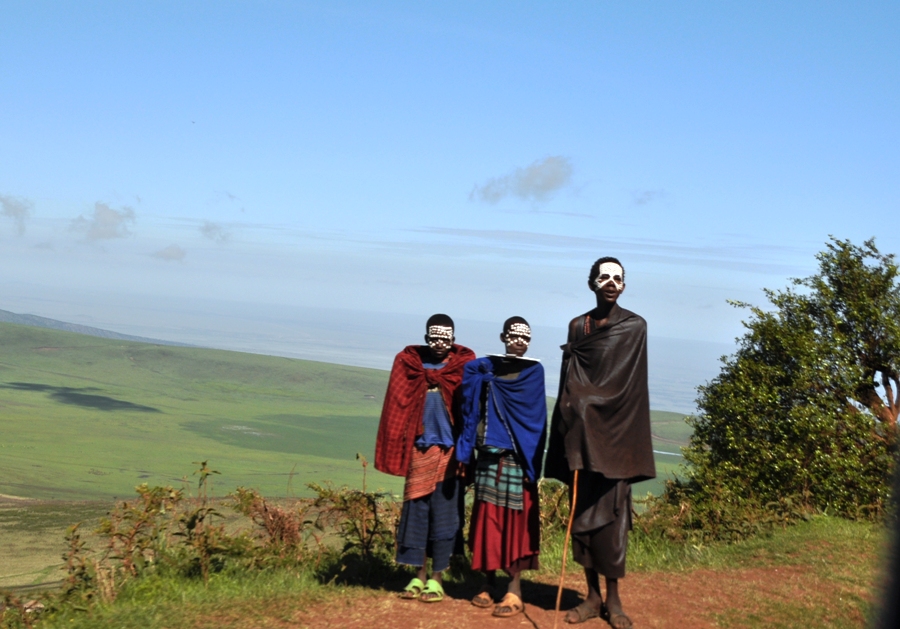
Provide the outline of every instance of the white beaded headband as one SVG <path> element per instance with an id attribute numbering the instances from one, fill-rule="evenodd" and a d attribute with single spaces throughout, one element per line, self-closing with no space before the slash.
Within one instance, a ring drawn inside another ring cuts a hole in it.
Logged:
<path id="1" fill-rule="evenodd" d="M 530 338 L 531 336 L 531 329 L 529 325 L 524 323 L 520 323 L 512 323 L 509 327 L 507 334 L 510 335 L 522 336 Z"/>
<path id="2" fill-rule="evenodd" d="M 428 337 L 435 340 L 443 340 L 452 341 L 454 337 L 453 328 L 449 326 L 433 325 L 428 327 Z"/>

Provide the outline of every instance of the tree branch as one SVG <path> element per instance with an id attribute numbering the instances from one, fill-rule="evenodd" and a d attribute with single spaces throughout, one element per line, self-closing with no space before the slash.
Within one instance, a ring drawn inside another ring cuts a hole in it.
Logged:
<path id="1" fill-rule="evenodd" d="M 897 374 L 889 374 L 882 371 L 882 384 L 884 387 L 887 403 L 886 410 L 891 416 L 892 421 L 897 422 L 898 418 L 898 411 L 900 411 L 900 379 Z"/>
<path id="2" fill-rule="evenodd" d="M 892 412 L 890 408 L 885 405 L 884 401 L 875 389 L 873 385 L 857 388 L 857 401 L 867 408 L 880 420 L 886 422 L 891 422 L 896 421 L 896 412 Z"/>

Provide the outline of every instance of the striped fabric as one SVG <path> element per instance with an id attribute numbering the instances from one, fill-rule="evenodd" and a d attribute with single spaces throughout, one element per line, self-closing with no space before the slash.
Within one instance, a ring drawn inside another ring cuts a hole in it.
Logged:
<path id="1" fill-rule="evenodd" d="M 512 453 L 508 451 L 498 451 L 493 448 L 479 448 L 477 458 L 475 474 L 475 499 L 493 504 L 497 506 L 520 511 L 524 508 L 523 490 L 524 472 Z"/>
<path id="2" fill-rule="evenodd" d="M 440 446 L 432 446 L 423 451 L 418 448 L 413 448 L 404 488 L 404 501 L 416 499 L 433 493 L 437 484 L 448 478 L 454 478 L 456 465 L 451 466 L 450 463 L 453 458 L 454 448 L 444 448 Z"/>

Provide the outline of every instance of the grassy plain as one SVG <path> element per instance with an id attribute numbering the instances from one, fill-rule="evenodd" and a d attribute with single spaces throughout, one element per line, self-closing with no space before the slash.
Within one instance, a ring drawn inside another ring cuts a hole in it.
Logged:
<path id="1" fill-rule="evenodd" d="M 229 491 L 238 485 L 253 486 L 268 495 L 302 494 L 306 482 L 330 479 L 336 483 L 359 484 L 358 452 L 371 459 L 381 402 L 387 380 L 387 372 L 299 360 L 205 349 L 160 346 L 111 340 L 11 324 L 0 324 L 0 493 L 32 498 L 78 500 L 130 496 L 136 484 L 177 484 L 196 467 L 192 462 L 206 460 L 223 474 L 214 478 L 214 487 Z M 372 483 L 394 490 L 400 486 L 394 479 L 372 472 Z"/>
<path id="2" fill-rule="evenodd" d="M 0 494 L 48 500 L 102 500 L 130 497 L 136 484 L 165 485 L 192 481 L 193 462 L 205 460 L 222 475 L 214 478 L 213 490 L 223 494 L 240 485 L 254 487 L 267 496 L 308 495 L 304 483 L 326 481 L 359 487 L 361 480 L 357 452 L 372 461 L 378 419 L 389 374 L 385 371 L 220 350 L 164 346 L 106 339 L 0 322 Z M 677 453 L 689 434 L 680 414 L 654 412 L 654 432 L 663 439 L 654 445 L 658 450 Z M 399 492 L 403 481 L 369 469 L 369 485 Z M 673 473 L 679 462 L 678 456 L 658 455 L 659 476 Z M 639 494 L 660 489 L 660 481 L 651 481 L 634 489 Z"/>

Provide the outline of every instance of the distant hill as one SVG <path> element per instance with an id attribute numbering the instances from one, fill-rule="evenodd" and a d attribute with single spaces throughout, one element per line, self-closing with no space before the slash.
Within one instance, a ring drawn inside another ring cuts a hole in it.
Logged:
<path id="1" fill-rule="evenodd" d="M 190 344 L 142 337 L 118 333 L 93 327 L 70 323 L 28 314 L 18 314 L 0 309 L 0 322 L 11 323 L 70 332 L 110 339 L 170 346 L 192 347 Z"/>

